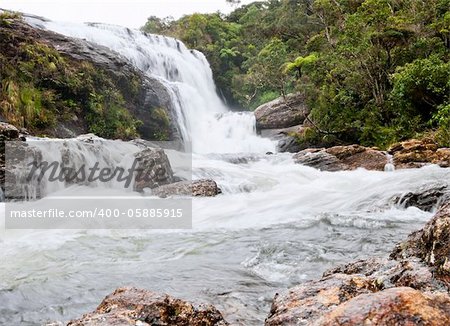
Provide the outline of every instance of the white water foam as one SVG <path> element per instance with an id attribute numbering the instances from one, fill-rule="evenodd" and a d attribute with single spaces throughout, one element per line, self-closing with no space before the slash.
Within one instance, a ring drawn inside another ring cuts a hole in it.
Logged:
<path id="1" fill-rule="evenodd" d="M 256 122 L 253 113 L 240 113 L 230 112 L 218 96 L 213 80 L 212 72 L 204 55 L 197 51 L 187 49 L 183 43 L 173 38 L 143 33 L 139 31 L 112 25 L 100 24 L 72 24 L 37 20 L 33 18 L 28 18 L 29 22 L 37 26 L 43 26 L 48 29 L 65 35 L 86 40 L 110 48 L 130 61 L 135 67 L 152 77 L 157 79 L 165 85 L 172 99 L 172 104 L 175 111 L 179 128 L 183 139 L 192 144 L 192 148 L 195 153 L 229 153 L 266 152 L 275 150 L 275 143 L 267 139 L 263 139 L 256 136 Z"/>

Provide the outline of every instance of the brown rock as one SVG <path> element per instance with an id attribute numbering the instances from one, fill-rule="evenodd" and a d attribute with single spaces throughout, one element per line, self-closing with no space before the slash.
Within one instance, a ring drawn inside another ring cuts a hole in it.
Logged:
<path id="1" fill-rule="evenodd" d="M 195 306 L 183 300 L 177 299 L 165 294 L 160 294 L 149 291 L 133 288 L 126 287 L 115 290 L 115 292 L 107 296 L 94 312 L 85 315 L 79 319 L 70 321 L 67 326 L 97 326 L 156 325 L 179 326 L 199 326 L 228 325 L 218 310 L 214 307 L 210 305 L 205 305 Z"/>
<path id="2" fill-rule="evenodd" d="M 301 164 L 316 168 L 325 171 L 354 170 L 358 168 L 364 168 L 368 170 L 376 170 L 383 171 L 388 161 L 385 153 L 378 150 L 356 145 L 351 145 L 347 146 L 337 146 L 326 149 L 308 149 L 299 152 L 293 156 L 295 162 Z"/>
<path id="3" fill-rule="evenodd" d="M 4 141 L 5 140 L 19 140 L 19 135 L 20 133 L 18 129 L 14 126 L 10 124 L 4 122 L 0 122 L 0 140 Z"/>
<path id="4" fill-rule="evenodd" d="M 386 154 L 378 150 L 376 150 L 357 145 L 350 145 L 348 146 L 338 146 L 332 147 L 326 150 L 326 152 L 335 156 L 345 165 L 348 166 L 347 170 L 353 170 L 361 167 L 370 170 L 377 170 L 382 171 L 388 162 Z"/>
<path id="5" fill-rule="evenodd" d="M 390 258 L 373 258 L 349 263 L 326 271 L 320 280 L 307 282 L 292 288 L 283 294 L 275 296 L 270 313 L 266 321 L 267 326 L 280 325 L 450 325 L 450 299 L 449 295 L 450 273 L 450 203 L 444 205 L 431 221 L 423 229 L 412 234 L 407 241 L 398 246 Z"/>
<path id="6" fill-rule="evenodd" d="M 393 160 L 396 168 L 415 168 L 430 164 L 436 164 L 442 167 L 450 167 L 450 149 L 444 148 L 438 148 L 438 145 L 431 139 L 427 139 L 419 140 L 414 139 L 395 144 L 389 149 L 389 153 L 393 155 Z"/>
<path id="7" fill-rule="evenodd" d="M 216 181 L 205 179 L 200 180 L 190 181 L 182 181 L 158 187 L 152 190 L 152 194 L 160 197 L 165 198 L 171 196 L 183 196 L 206 197 L 213 197 L 221 193 L 221 189 L 217 185 Z"/>
<path id="8" fill-rule="evenodd" d="M 428 295 L 416 290 L 406 287 L 400 287 L 385 290 L 377 293 L 363 294 L 352 299 L 339 306 L 335 309 L 318 320 L 316 324 L 321 326 L 330 325 L 403 325 L 450 325 L 450 297 L 446 294 Z"/>
<path id="9" fill-rule="evenodd" d="M 266 326 L 285 325 L 306 325 L 317 319 L 322 315 L 330 311 L 340 304 L 358 295 L 366 293 L 370 293 L 375 290 L 370 280 L 362 276 L 339 274 L 335 274 L 317 281 L 308 282 L 289 289 L 287 293 L 280 295 L 276 295 L 273 301 L 270 313 L 265 323 Z"/>
<path id="10" fill-rule="evenodd" d="M 304 96 L 300 94 L 290 94 L 284 97 L 281 97 L 272 101 L 262 105 L 255 110 L 256 124 L 258 129 L 275 129 L 291 127 L 303 123 L 309 113 L 309 110 L 306 105 Z"/>

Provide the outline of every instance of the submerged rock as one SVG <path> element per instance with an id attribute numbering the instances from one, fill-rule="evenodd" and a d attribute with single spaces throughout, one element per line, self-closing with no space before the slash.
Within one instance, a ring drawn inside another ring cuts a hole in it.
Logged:
<path id="1" fill-rule="evenodd" d="M 388 161 L 388 159 L 385 153 L 374 149 L 368 148 L 358 145 L 350 145 L 346 146 L 337 146 L 324 149 L 307 149 L 299 152 L 293 156 L 295 162 L 301 164 L 319 169 L 325 171 L 354 170 L 358 168 L 364 168 L 368 170 L 374 170 L 383 171 Z"/>
<path id="2" fill-rule="evenodd" d="M 109 326 L 142 325 L 193 326 L 217 326 L 228 325 L 219 311 L 211 305 L 194 305 L 185 301 L 170 296 L 136 288 L 124 287 L 116 290 L 111 294 L 107 296 L 94 312 L 86 314 L 79 319 L 70 321 L 67 326 Z"/>
<path id="3" fill-rule="evenodd" d="M 291 127 L 303 123 L 310 111 L 306 105 L 304 95 L 296 93 L 298 94 L 290 94 L 284 97 L 281 97 L 272 101 L 262 105 L 255 110 L 256 124 L 258 129 L 275 129 Z"/>
<path id="4" fill-rule="evenodd" d="M 442 167 L 450 167 L 450 148 L 439 148 L 437 144 L 431 139 L 427 139 L 419 140 L 413 139 L 395 144 L 389 149 L 389 153 L 393 156 L 393 160 L 396 168 L 415 168 L 430 164 L 436 164 Z"/>
<path id="5" fill-rule="evenodd" d="M 186 181 L 182 181 L 158 187 L 152 190 L 152 195 L 155 195 L 164 198 L 171 196 L 183 196 L 206 197 L 213 197 L 221 193 L 221 189 L 217 185 L 215 181 L 207 179 L 201 179 L 203 180 Z"/>
<path id="6" fill-rule="evenodd" d="M 325 272 L 320 280 L 306 282 L 275 296 L 270 313 L 266 321 L 266 326 L 283 325 L 419 325 L 448 325 L 450 321 L 450 298 L 449 294 L 450 266 L 450 202 L 442 207 L 433 218 L 422 230 L 412 233 L 405 242 L 398 245 L 389 258 L 375 258 L 361 260 L 334 268 Z"/>
<path id="7" fill-rule="evenodd" d="M 397 205 L 407 208 L 413 206 L 425 211 L 431 211 L 437 207 L 443 202 L 450 198 L 450 191 L 447 184 L 436 184 L 424 186 L 412 192 L 409 192 L 401 196 L 397 196 L 393 198 L 393 202 Z"/>

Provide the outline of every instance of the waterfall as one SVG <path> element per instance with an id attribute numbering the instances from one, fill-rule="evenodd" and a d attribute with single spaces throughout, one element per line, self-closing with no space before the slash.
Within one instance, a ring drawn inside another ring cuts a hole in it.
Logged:
<path id="1" fill-rule="evenodd" d="M 275 145 L 271 140 L 261 138 L 256 135 L 255 118 L 253 114 L 249 112 L 234 113 L 230 111 L 218 96 L 214 83 L 211 69 L 204 55 L 197 51 L 188 49 L 182 42 L 173 38 L 143 33 L 139 31 L 112 25 L 92 23 L 84 25 L 37 20 L 36 18 L 27 18 L 29 22 L 35 26 L 48 29 L 67 36 L 84 39 L 90 42 L 105 46 L 129 60 L 136 68 L 151 77 L 159 80 L 167 89 L 171 97 L 172 106 L 182 138 L 187 143 L 192 144 L 192 148 L 195 153 L 242 153 L 247 152 L 260 153 L 275 150 Z"/>

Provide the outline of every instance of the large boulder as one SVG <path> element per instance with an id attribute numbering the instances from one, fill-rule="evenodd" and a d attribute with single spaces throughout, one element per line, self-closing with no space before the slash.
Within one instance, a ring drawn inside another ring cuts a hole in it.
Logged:
<path id="1" fill-rule="evenodd" d="M 79 319 L 70 321 L 67 326 L 118 326 L 135 325 L 146 326 L 155 325 L 178 326 L 217 326 L 228 325 L 219 311 L 214 307 L 210 305 L 194 305 L 188 302 L 170 296 L 166 294 L 161 294 L 141 289 L 125 287 L 117 289 L 111 294 L 107 296 L 94 312 L 86 314 Z"/>
<path id="2" fill-rule="evenodd" d="M 334 316 L 333 312 L 346 311 L 344 304 L 363 295 L 368 295 L 366 305 L 369 305 L 371 298 L 376 302 L 378 297 L 371 297 L 372 294 L 387 289 L 399 289 L 403 290 L 412 288 L 418 291 L 446 296 L 450 300 L 445 290 L 445 284 L 434 278 L 428 267 L 418 260 L 391 260 L 384 258 L 374 258 L 366 260 L 362 260 L 335 268 L 325 272 L 320 280 L 306 282 L 290 289 L 284 293 L 276 295 L 272 303 L 271 311 L 266 321 L 266 326 L 285 325 L 310 325 L 319 320 L 321 316 Z M 366 318 L 366 312 L 358 311 L 351 318 Z M 332 317 L 322 320 L 324 326 Z M 390 311 L 391 316 L 395 315 L 396 311 Z M 384 314 L 389 315 L 389 311 L 384 310 Z M 386 325 L 374 323 L 373 325 Z M 351 323 L 350 325 L 360 325 Z"/>
<path id="3" fill-rule="evenodd" d="M 306 105 L 304 95 L 298 93 L 296 94 L 291 94 L 284 97 L 281 97 L 272 101 L 262 105 L 255 110 L 256 123 L 257 129 L 277 129 L 290 127 L 301 124 L 305 121 L 310 111 Z"/>
<path id="4" fill-rule="evenodd" d="M 338 274 L 316 281 L 312 281 L 295 287 L 290 289 L 284 294 L 277 294 L 274 299 L 269 315 L 265 322 L 265 326 L 293 325 L 306 325 L 310 324 L 324 314 L 330 311 L 338 305 L 360 294 L 371 293 L 371 285 L 368 279 L 358 276 L 351 276 L 342 274 Z"/>
<path id="5" fill-rule="evenodd" d="M 152 195 L 158 196 L 164 198 L 171 196 L 182 196 L 205 197 L 212 197 L 216 196 L 221 193 L 221 189 L 220 189 L 215 181 L 207 179 L 200 179 L 202 180 L 186 181 L 181 181 L 166 185 L 161 186 L 156 188 L 152 190 Z"/>
<path id="6" fill-rule="evenodd" d="M 421 325 L 450 325 L 450 297 L 445 294 L 429 295 L 407 287 L 400 287 L 385 290 L 380 292 L 360 295 L 342 304 L 329 313 L 321 317 L 315 324 L 319 326 L 334 325 L 345 325 L 349 326 L 366 325 L 394 325 L 398 326 Z"/>
<path id="7" fill-rule="evenodd" d="M 396 247 L 389 258 L 373 258 L 354 262 L 326 271 L 320 280 L 306 282 L 275 296 L 270 313 L 266 321 L 266 326 L 283 325 L 444 325 L 450 324 L 450 298 L 449 294 L 450 266 L 448 262 L 450 258 L 450 203 L 444 205 L 427 225 L 422 230 L 412 233 L 407 240 Z"/>
<path id="8" fill-rule="evenodd" d="M 144 188 L 148 188 L 152 189 L 164 185 L 169 184 L 174 182 L 174 175 L 168 158 L 163 149 L 157 148 L 147 148 L 135 154 L 136 167 L 138 171 L 135 176 L 134 191 L 142 192 Z"/>
<path id="9" fill-rule="evenodd" d="M 358 168 L 364 168 L 368 170 L 376 170 L 383 171 L 386 165 L 389 161 L 385 153 L 375 149 L 368 148 L 358 145 L 351 145 L 347 146 L 337 146 L 324 149 L 307 149 L 299 152 L 293 156 L 294 160 L 296 163 L 312 167 L 325 171 L 354 170 Z"/>
<path id="10" fill-rule="evenodd" d="M 393 156 L 394 163 L 397 169 L 406 168 L 415 168 L 430 164 L 436 164 L 442 167 L 450 167 L 450 148 L 441 148 L 431 139 L 427 139 L 419 140 L 414 139 L 395 144 L 387 151 Z"/>

